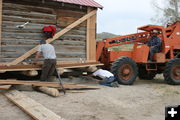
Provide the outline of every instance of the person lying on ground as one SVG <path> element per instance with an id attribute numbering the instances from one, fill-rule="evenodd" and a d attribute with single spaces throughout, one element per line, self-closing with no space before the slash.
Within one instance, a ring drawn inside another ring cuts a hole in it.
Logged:
<path id="1" fill-rule="evenodd" d="M 92 66 L 88 67 L 87 71 L 90 72 L 92 72 L 92 76 L 98 77 L 102 79 L 99 83 L 101 84 L 99 85 L 102 85 L 112 87 L 119 87 L 119 85 L 115 79 L 114 75 L 110 72 L 106 70 L 100 69 L 99 69 L 95 66 Z"/>

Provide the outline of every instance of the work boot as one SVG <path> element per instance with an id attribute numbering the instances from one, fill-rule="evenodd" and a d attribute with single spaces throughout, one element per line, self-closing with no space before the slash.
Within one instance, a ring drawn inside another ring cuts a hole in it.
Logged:
<path id="1" fill-rule="evenodd" d="M 58 89 L 54 88 L 44 87 L 39 87 L 39 91 L 40 91 L 54 97 L 56 97 L 60 96 L 60 91 L 59 93 Z"/>
<path id="2" fill-rule="evenodd" d="M 111 87 L 119 87 L 119 85 L 117 81 L 116 82 L 112 82 L 111 85 Z"/>

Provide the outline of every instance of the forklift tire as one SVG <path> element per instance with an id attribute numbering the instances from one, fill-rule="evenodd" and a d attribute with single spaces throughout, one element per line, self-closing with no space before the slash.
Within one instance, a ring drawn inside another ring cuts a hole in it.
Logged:
<path id="1" fill-rule="evenodd" d="M 138 69 L 137 65 L 131 58 L 127 57 L 122 57 L 118 59 L 114 62 L 112 64 L 111 70 L 119 84 L 128 85 L 132 85 L 136 79 L 136 78 L 138 74 Z"/>
<path id="2" fill-rule="evenodd" d="M 180 85 L 180 58 L 176 58 L 171 60 L 166 64 L 166 66 L 164 72 L 165 83 L 166 81 L 168 84 L 175 85 Z"/>
<path id="3" fill-rule="evenodd" d="M 138 69 L 138 76 L 140 79 L 147 80 L 152 80 L 156 75 L 156 73 L 148 73 L 148 72 L 144 66 L 139 66 Z"/>

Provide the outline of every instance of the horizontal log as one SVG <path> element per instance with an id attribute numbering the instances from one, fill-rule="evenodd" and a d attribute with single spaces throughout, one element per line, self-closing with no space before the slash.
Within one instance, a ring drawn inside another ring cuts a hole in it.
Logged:
<path id="1" fill-rule="evenodd" d="M 62 50 L 64 49 L 69 50 L 67 49 L 72 50 L 85 49 L 85 46 L 81 46 L 85 43 L 83 42 L 79 42 L 75 43 L 75 42 L 70 43 L 68 40 L 68 42 L 66 41 L 61 41 L 59 40 L 53 43 L 53 45 L 58 50 Z M 7 44 L 9 45 L 2 45 L 2 48 L 0 48 L 5 50 L 8 49 L 13 49 L 11 50 L 18 49 L 29 49 L 35 46 L 31 44 L 30 45 L 20 44 L 20 41 L 19 44 L 14 44 L 16 43 L 14 42 L 11 43 L 15 43 L 11 45 Z M 38 43 L 40 41 L 33 41 Z M 29 42 L 31 42 L 30 40 Z"/>
<path id="2" fill-rule="evenodd" d="M 21 29 L 20 29 L 16 27 L 18 25 L 10 26 L 4 25 L 2 29 L 4 30 L 1 30 L 5 33 L 11 33 L 15 34 L 16 33 L 21 35 L 22 34 L 28 34 L 28 33 L 36 35 L 41 34 L 42 34 L 42 29 L 44 26 L 40 27 L 42 26 L 38 26 L 38 24 L 35 25 L 37 25 L 36 27 L 32 26 L 30 25 L 32 24 L 28 24 L 25 28 Z M 86 32 L 85 30 L 81 30 L 76 29 L 72 30 L 70 32 L 66 33 L 66 35 L 68 34 L 72 35 L 70 34 L 75 35 L 82 35 L 86 36 Z M 59 31 L 62 29 L 58 28 L 57 27 L 57 31 Z M 20 23 L 19 25 L 21 25 Z M 48 25 L 44 25 L 46 26 Z"/>
<path id="3" fill-rule="evenodd" d="M 86 12 L 79 11 L 65 10 L 60 9 L 62 10 L 57 10 L 57 16 L 61 16 L 72 17 L 79 18 L 86 14 Z"/>
<path id="4" fill-rule="evenodd" d="M 85 56 L 80 58 L 81 57 L 74 58 L 70 57 L 66 57 L 66 58 L 63 56 L 58 56 L 57 61 L 61 62 L 62 61 L 70 62 L 73 61 L 78 61 L 80 63 L 86 61 L 86 57 Z M 0 62 L 11 62 L 17 58 L 2 58 L 1 57 Z M 29 62 L 33 62 L 35 57 L 29 57 L 29 58 L 24 60 L 24 62 L 31 63 Z M 38 61 L 42 61 L 45 59 L 41 58 L 39 59 L 38 60 Z"/>
<path id="5" fill-rule="evenodd" d="M 29 28 L 30 29 L 34 29 L 34 30 L 38 29 L 42 28 L 41 29 L 45 26 L 48 26 L 53 24 L 49 24 L 41 23 L 43 24 L 38 23 L 34 23 L 30 22 L 31 23 L 28 23 L 24 29 Z M 15 28 L 17 25 L 21 25 L 25 23 L 23 20 L 23 22 L 9 21 L 4 21 L 3 19 L 3 27 L 11 28 Z"/>
<path id="6" fill-rule="evenodd" d="M 32 48 L 26 45 L 27 47 L 27 48 L 24 46 L 5 46 L 5 48 L 3 44 L 2 53 L 1 51 L 1 56 L 7 58 L 15 58 L 19 56 L 20 55 L 24 54 L 24 52 L 29 50 L 30 49 Z M 76 47 L 70 46 L 64 47 L 66 46 L 58 47 L 60 46 L 55 46 L 56 54 L 59 55 L 64 55 L 71 56 L 71 57 L 75 55 L 76 56 L 80 55 L 84 55 L 86 50 L 85 51 L 85 47 L 83 46 Z M 14 52 L 8 52 L 8 50 L 13 51 L 14 49 Z"/>
<path id="7" fill-rule="evenodd" d="M 31 33 L 25 34 L 17 33 L 3 32 L 2 32 L 2 40 L 3 42 L 3 38 L 10 38 L 14 39 L 12 38 L 21 39 L 25 39 L 23 40 L 27 39 L 38 40 L 42 40 L 44 37 L 45 36 L 41 33 Z"/>
<path id="8" fill-rule="evenodd" d="M 86 40 L 86 36 L 84 35 L 72 35 L 66 34 L 60 37 L 63 39 L 69 38 L 72 39 L 81 39 Z"/>
<path id="9" fill-rule="evenodd" d="M 50 14 L 35 12 L 31 11 L 31 12 L 22 11 L 18 11 L 12 10 L 14 11 L 10 10 L 3 10 L 3 13 L 1 14 L 9 16 L 14 16 L 28 18 L 37 18 L 35 19 L 39 18 L 37 19 L 43 19 L 41 18 L 45 19 L 49 20 L 47 19 L 51 19 L 55 20 L 56 18 L 56 14 L 52 15 L 54 14 Z"/>
<path id="10" fill-rule="evenodd" d="M 24 30 L 19 30 L 16 32 L 11 31 L 7 32 L 3 30 L 2 35 L 2 39 L 6 38 L 11 39 L 9 38 L 14 39 L 22 39 L 27 40 L 25 39 L 40 40 L 45 39 L 44 36 L 45 35 L 41 32 L 38 32 L 37 30 L 37 33 L 35 29 L 32 34 L 30 31 L 29 33 L 25 32 L 22 31 Z M 72 31 L 68 33 L 67 33 L 59 38 L 62 39 L 69 39 L 74 40 L 78 39 L 84 41 L 86 40 L 86 35 L 84 34 L 85 33 L 79 30 L 75 30 L 73 31 Z M 75 34 L 77 33 L 83 33 L 81 34 Z"/>
<path id="11" fill-rule="evenodd" d="M 78 60 L 82 58 L 85 58 L 86 57 L 85 52 L 74 52 L 70 54 L 66 54 L 65 52 L 60 52 L 62 53 L 56 53 L 57 59 L 59 58 L 61 61 L 61 58 L 66 58 L 63 60 L 69 60 L 67 59 L 71 58 L 75 60 Z M 7 54 L 9 53 L 2 53 L 1 58 L 2 60 L 11 59 L 11 58 L 14 59 L 18 57 L 24 53 L 21 54 L 16 52 L 12 52 L 12 53 Z M 35 57 L 33 54 L 32 57 L 29 58 L 35 58 Z"/>
<path id="12" fill-rule="evenodd" d="M 3 21 L 11 21 L 20 22 L 24 22 L 31 21 L 33 23 L 47 24 L 53 24 L 51 25 L 56 24 L 56 19 L 51 19 L 53 20 L 49 19 L 42 19 L 44 18 L 40 19 L 34 19 L 36 18 L 33 19 L 29 17 L 30 18 L 19 17 L 15 16 L 11 16 L 3 15 Z"/>
<path id="13" fill-rule="evenodd" d="M 41 29 L 45 26 L 53 25 L 51 24 L 50 24 L 40 23 L 42 24 L 38 23 L 34 23 L 30 22 L 27 26 L 26 24 L 26 27 L 22 29 L 22 30 L 26 29 L 24 30 L 28 29 L 39 30 L 43 30 Z M 17 25 L 21 25 L 25 23 L 24 21 L 20 22 L 10 21 L 3 21 L 3 28 L 7 28 L 12 29 L 16 28 Z M 76 27 L 71 30 L 71 31 L 76 30 L 82 31 L 86 31 L 86 27 L 76 26 Z M 60 25 L 58 25 L 56 26 L 57 30 L 58 31 L 64 29 L 64 27 Z"/>
<path id="14" fill-rule="evenodd" d="M 10 1 L 12 0 L 6 0 L 6 2 L 11 3 L 12 3 L 12 2 L 16 4 L 26 5 L 30 6 L 28 5 L 35 6 L 39 6 L 51 8 L 61 9 L 65 10 L 63 9 L 70 9 L 80 11 L 85 11 L 86 13 L 87 7 L 85 6 L 81 6 L 80 8 L 80 5 L 71 4 L 67 3 L 63 3 L 63 4 L 60 2 L 55 1 L 51 1 L 47 0 L 42 4 L 42 1 L 41 0 L 39 1 L 26 0 L 22 0 L 20 1 L 16 0 Z"/>
<path id="15" fill-rule="evenodd" d="M 7 38 L 3 38 L 2 43 L 0 44 L 5 45 L 35 45 L 39 44 L 39 40 L 24 39 L 15 39 Z M 58 46 L 56 45 L 61 46 L 71 46 L 71 47 L 75 46 L 79 47 L 77 46 L 84 46 L 86 45 L 85 41 L 81 41 L 75 40 L 77 41 L 73 40 L 59 40 L 55 41 L 51 44 L 54 45 Z"/>
<path id="16" fill-rule="evenodd" d="M 11 3 L 5 3 L 8 1 L 4 1 L 3 6 L 3 10 L 10 10 L 15 11 L 13 10 L 20 11 L 24 11 L 31 12 L 32 11 L 41 13 L 52 14 L 54 13 L 54 10 L 53 9 L 48 7 L 44 7 L 36 6 L 36 7 L 31 5 L 27 5 L 27 3 L 23 5 L 24 4 L 20 4 L 12 3 L 13 2 L 15 1 L 10 1 Z"/>
<path id="17" fill-rule="evenodd" d="M 83 53 L 87 50 L 85 48 L 87 47 L 83 46 L 78 46 L 80 45 L 76 46 L 62 46 L 54 45 L 56 52 L 56 54 L 61 53 L 66 53 L 68 55 L 72 54 L 76 54 L 77 51 L 77 55 L 79 53 Z"/>
<path id="18" fill-rule="evenodd" d="M 68 17 L 64 16 L 61 16 L 57 17 L 57 24 L 60 24 L 62 26 L 67 26 L 71 24 L 75 21 L 79 19 L 80 18 Z M 87 24 L 86 20 L 85 22 L 82 23 L 78 26 L 86 26 Z"/>

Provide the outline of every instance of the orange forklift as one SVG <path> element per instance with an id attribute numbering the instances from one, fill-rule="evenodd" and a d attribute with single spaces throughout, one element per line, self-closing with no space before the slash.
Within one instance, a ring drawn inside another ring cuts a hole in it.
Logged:
<path id="1" fill-rule="evenodd" d="M 96 57 L 97 61 L 99 61 L 104 64 L 104 67 L 108 68 L 106 69 L 111 69 L 111 71 L 115 76 L 117 80 L 120 84 L 127 85 L 132 85 L 138 76 L 141 79 L 146 79 L 150 80 L 154 78 L 156 74 L 160 74 L 163 73 L 165 80 L 168 84 L 176 85 L 180 85 L 180 21 L 177 21 L 176 23 L 169 25 L 166 27 L 155 25 L 148 25 L 137 28 L 142 31 L 141 32 L 133 34 L 111 38 L 105 39 L 103 41 L 97 42 L 97 52 Z M 150 48 L 147 44 L 150 38 L 151 34 L 151 32 L 154 30 L 158 31 L 158 36 L 161 40 L 162 41 L 161 50 L 159 53 L 155 53 L 153 57 L 154 61 L 148 61 L 149 54 Z M 133 49 L 130 51 L 114 51 L 109 49 L 109 48 L 115 46 L 124 45 L 127 44 L 133 44 Z"/>

